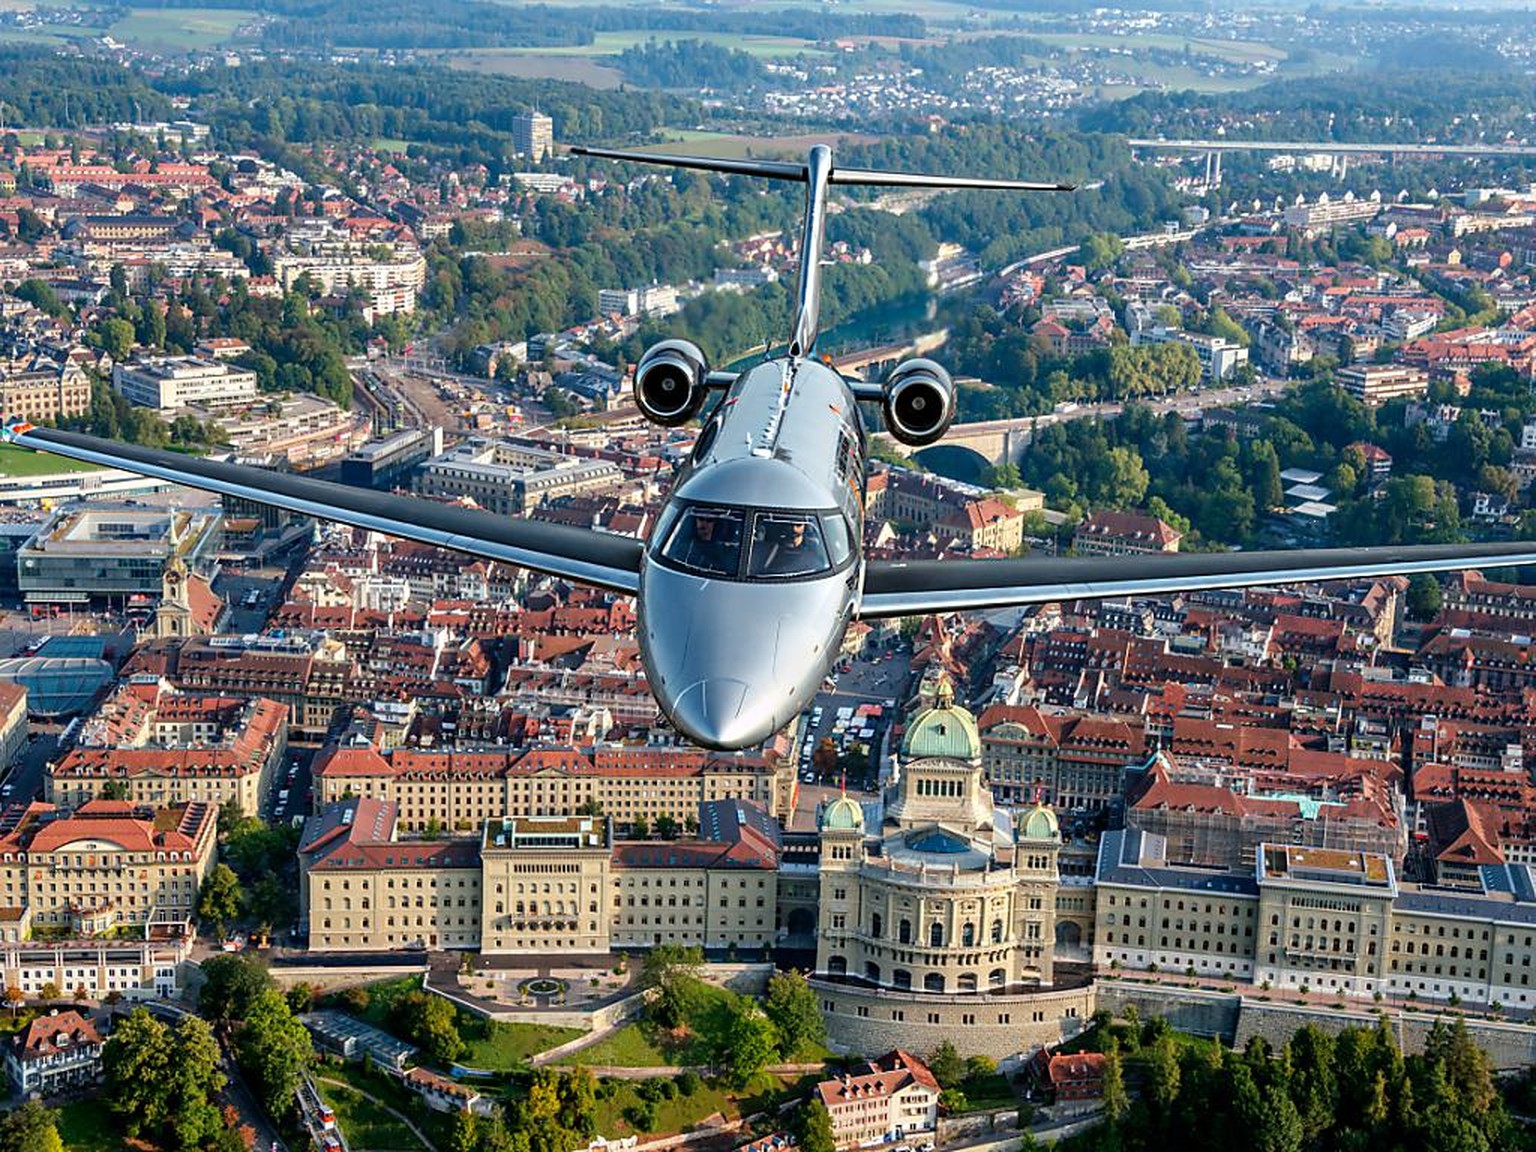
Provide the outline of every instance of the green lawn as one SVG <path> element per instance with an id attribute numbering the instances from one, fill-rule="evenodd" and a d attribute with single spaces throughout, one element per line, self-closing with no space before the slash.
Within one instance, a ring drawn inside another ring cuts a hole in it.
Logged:
<path id="1" fill-rule="evenodd" d="M 736 995 L 725 989 L 700 982 L 697 1001 L 689 1013 L 689 1026 L 676 1034 L 666 1033 L 646 1023 L 629 1024 L 604 1040 L 570 1055 L 559 1063 L 623 1067 L 700 1066 L 711 1064 L 714 1056 L 707 1038 L 724 1034 L 729 1008 Z"/>
<path id="2" fill-rule="evenodd" d="M 71 1101 L 59 1109 L 58 1129 L 66 1152 L 121 1152 L 124 1142 L 106 1105 L 98 1100 Z"/>
<path id="3" fill-rule="evenodd" d="M 460 1031 L 467 1048 L 459 1058 L 459 1063 L 470 1067 L 506 1071 L 526 1061 L 529 1057 L 573 1040 L 584 1034 L 581 1029 L 482 1020 L 461 1015 Z"/>
<path id="4" fill-rule="evenodd" d="M 406 1126 L 356 1090 L 318 1081 L 317 1087 L 323 1099 L 334 1108 L 338 1127 L 350 1147 L 368 1149 L 372 1152 L 421 1152 L 423 1144 Z"/>
<path id="5" fill-rule="evenodd" d="M 257 18 L 259 13 L 253 10 L 237 9 L 209 9 L 189 8 L 168 10 L 140 8 L 112 25 L 109 33 L 117 40 L 132 45 L 145 45 L 185 51 L 213 49 L 233 39 L 237 29 Z"/>
<path id="6" fill-rule="evenodd" d="M 1005 1076 L 994 1073 L 986 1076 L 968 1077 L 960 1087 L 966 1098 L 967 1106 L 965 1110 L 970 1112 L 1000 1110 L 1019 1105 L 1019 1096 Z"/>
<path id="7" fill-rule="evenodd" d="M 39 452 L 13 445 L 0 445 L 0 476 L 36 476 L 78 471 L 96 470 L 98 466 L 47 453 Z"/>
<path id="8" fill-rule="evenodd" d="M 610 1138 L 632 1135 L 659 1136 L 685 1132 L 716 1112 L 722 1113 L 727 1119 L 734 1119 L 741 1113 L 737 1102 L 725 1089 L 705 1083 L 691 1096 L 676 1095 L 673 1099 L 660 1101 L 655 1107 L 655 1122 L 645 1130 L 636 1130 L 624 1114 L 642 1101 L 636 1090 L 641 1081 L 609 1080 L 607 1090 L 611 1094 L 597 1102 L 597 1130 Z"/>

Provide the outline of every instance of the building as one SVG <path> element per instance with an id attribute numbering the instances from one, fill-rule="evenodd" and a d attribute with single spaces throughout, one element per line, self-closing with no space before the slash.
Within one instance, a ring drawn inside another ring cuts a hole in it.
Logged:
<path id="1" fill-rule="evenodd" d="M 1334 376 L 1337 384 L 1353 397 L 1372 408 L 1399 397 L 1422 397 L 1428 392 L 1429 374 L 1422 369 L 1394 364 L 1358 364 L 1339 369 Z"/>
<path id="2" fill-rule="evenodd" d="M 39 998 L 44 987 L 51 984 L 71 996 L 84 990 L 84 998 L 100 1000 L 112 993 L 131 998 L 170 997 L 176 995 L 195 938 L 189 922 L 172 918 L 152 924 L 137 938 L 120 935 L 112 939 L 81 938 L 77 933 L 66 939 L 35 940 L 11 939 L 8 931 L 0 947 L 0 972 L 7 987 L 19 987 L 28 998 Z M 12 916 L 16 912 L 27 913 L 26 909 L 0 909 L 0 923 L 5 929 L 18 928 L 17 936 L 30 935 L 30 915 Z"/>
<path id="3" fill-rule="evenodd" d="M 602 954 L 617 946 L 643 948 L 672 943 L 724 951 L 771 948 L 777 928 L 778 825 L 762 807 L 734 800 L 699 805 L 700 834 L 680 839 L 615 842 L 611 820 L 584 815 L 502 817 L 486 821 L 479 837 L 432 842 L 400 841 L 394 804 L 355 797 L 324 808 L 307 821 L 300 841 L 301 919 L 309 925 L 311 949 L 349 951 L 392 950 L 411 947 L 472 949 L 483 954 Z"/>
<path id="4" fill-rule="evenodd" d="M 77 362 L 67 358 L 58 363 L 39 356 L 28 362 L 15 361 L 0 365 L 0 408 L 9 420 L 17 418 L 36 423 L 53 422 L 82 415 L 89 410 L 91 401 L 90 378 Z"/>
<path id="5" fill-rule="evenodd" d="M 402 430 L 379 440 L 363 444 L 341 462 L 340 482 L 353 486 L 386 490 L 408 485 L 418 467 L 430 458 L 443 453 L 442 428 L 433 428 L 428 430 L 414 429 Z"/>
<path id="6" fill-rule="evenodd" d="M 909 723 L 901 760 L 884 795 L 879 825 L 870 829 L 863 807 L 845 795 L 820 813 L 816 961 L 811 984 L 821 1003 L 832 1041 L 855 1050 L 884 1047 L 887 1035 L 928 1051 L 964 1031 L 971 1050 L 999 1059 L 1074 1032 L 1092 1010 L 1093 990 L 1086 978 L 1057 973 L 1055 961 L 1059 834 L 1056 817 L 1044 804 L 1021 813 L 1019 821 L 995 806 L 985 785 L 975 718 L 955 704 L 947 680 L 940 678 L 933 706 L 920 711 Z"/>
<path id="7" fill-rule="evenodd" d="M 1194 349 L 1201 365 L 1203 380 L 1209 383 L 1220 383 L 1241 365 L 1249 361 L 1249 348 L 1223 338 L 1177 329 L 1155 328 L 1141 335 L 1142 343 L 1183 343 Z"/>
<path id="8" fill-rule="evenodd" d="M 259 391 L 255 372 L 221 361 L 187 356 L 149 358 L 113 366 L 113 388 L 132 404 L 168 413 L 190 406 L 207 407 L 224 407 L 251 403 Z"/>
<path id="9" fill-rule="evenodd" d="M 611 461 L 568 456 L 547 448 L 470 439 L 422 465 L 416 479 L 417 493 L 446 500 L 470 500 L 483 509 L 505 515 L 522 516 L 541 503 L 555 498 L 611 489 L 623 482 L 622 470 Z"/>
<path id="10" fill-rule="evenodd" d="M 73 813 L 42 802 L 8 808 L 0 816 L 0 899 L 5 907 L 26 907 L 35 925 L 95 936 L 122 926 L 142 926 L 158 922 L 185 923 L 192 915 L 200 885 L 214 864 L 217 805 L 197 803 L 158 809 L 139 808 L 125 801 L 92 800 Z"/>
<path id="11" fill-rule="evenodd" d="M 0 768 L 9 768 L 25 748 L 28 740 L 28 692 L 25 686 L 10 680 L 0 679 Z"/>
<path id="12" fill-rule="evenodd" d="M 1183 534 L 1156 517 L 1132 512 L 1094 511 L 1077 528 L 1073 541 L 1073 550 L 1082 555 L 1129 555 L 1178 551 Z"/>
<path id="13" fill-rule="evenodd" d="M 794 778 L 794 762 L 768 764 L 761 756 L 707 753 L 698 749 L 600 746 L 584 751 L 572 748 L 537 747 L 521 751 L 440 751 L 397 748 L 384 753 L 364 744 L 330 747 L 317 758 L 314 770 L 316 801 L 320 806 L 354 795 L 396 803 L 403 830 L 419 831 L 431 824 L 463 832 L 504 817 L 573 816 L 595 804 L 622 825 L 642 816 L 652 820 L 664 815 L 682 823 L 697 816 L 699 803 L 731 799 L 752 801 L 778 816 Z"/>
<path id="14" fill-rule="evenodd" d="M 222 516 L 215 510 L 176 510 L 104 507 L 64 511 L 55 514 L 17 553 L 19 591 L 28 602 L 83 603 L 95 597 L 126 598 L 137 596 L 157 599 L 163 594 L 166 569 L 175 559 L 192 571 L 209 571 L 220 543 Z"/>
<path id="15" fill-rule="evenodd" d="M 273 272 L 283 290 L 290 292 L 302 277 L 317 295 L 344 297 L 356 291 L 363 297 L 363 318 L 370 323 L 378 314 L 409 313 L 415 311 L 418 296 L 425 283 L 427 267 L 424 256 L 412 245 L 396 245 L 391 253 L 375 256 L 364 251 L 312 245 L 308 254 L 282 253 L 273 260 Z"/>
<path id="16" fill-rule="evenodd" d="M 512 130 L 514 151 L 519 155 L 537 162 L 553 151 L 553 137 L 552 118 L 535 110 L 517 114 L 513 117 Z"/>
<path id="17" fill-rule="evenodd" d="M 886 1055 L 851 1069 L 847 1074 L 818 1083 L 816 1093 L 830 1115 L 834 1140 L 838 1149 L 849 1149 L 904 1140 L 935 1132 L 941 1088 L 926 1063 L 899 1048 Z"/>
<path id="18" fill-rule="evenodd" d="M 699 835 L 680 839 L 619 842 L 614 846 L 612 863 L 613 913 L 611 940 L 614 947 L 649 947 L 666 943 L 701 947 L 711 951 L 770 948 L 775 943 L 781 834 L 779 824 L 763 807 L 745 800 L 716 800 L 700 804 Z"/>
<path id="19" fill-rule="evenodd" d="M 14 1036 L 7 1047 L 5 1058 L 7 1072 L 13 1091 L 23 1097 L 50 1096 L 94 1083 L 100 1077 L 103 1040 L 91 1022 L 72 1009 L 35 1018 L 25 1029 Z"/>
<path id="20" fill-rule="evenodd" d="M 258 815 L 287 750 L 288 707 L 264 698 L 245 699 L 180 692 L 156 677 L 136 676 L 121 685 L 81 727 L 76 745 L 45 769 L 45 795 L 50 803 L 74 807 L 99 797 L 110 782 L 133 805 L 155 808 L 200 803 L 229 807 L 247 816 Z"/>
<path id="21" fill-rule="evenodd" d="M 1370 220 L 1381 212 L 1382 206 L 1378 193 L 1366 199 L 1356 199 L 1352 192 L 1348 192 L 1336 201 L 1323 192 L 1314 202 L 1308 203 L 1299 197 L 1297 203 L 1285 209 L 1283 216 L 1286 227 L 1300 230 L 1309 236 L 1321 234 L 1337 225 Z"/>
<path id="22" fill-rule="evenodd" d="M 613 834 L 611 820 L 590 816 L 507 817 L 486 823 L 480 845 L 484 895 L 479 946 L 482 953 L 607 953 L 610 941 L 609 875 L 612 862 Z"/>

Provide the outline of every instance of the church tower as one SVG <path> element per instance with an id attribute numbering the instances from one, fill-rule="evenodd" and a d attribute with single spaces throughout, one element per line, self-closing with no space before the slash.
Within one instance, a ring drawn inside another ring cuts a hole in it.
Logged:
<path id="1" fill-rule="evenodd" d="M 156 636 L 160 638 L 188 637 L 194 634 L 193 614 L 188 593 L 189 573 L 183 560 L 173 552 L 162 573 L 162 595 L 156 614 Z"/>

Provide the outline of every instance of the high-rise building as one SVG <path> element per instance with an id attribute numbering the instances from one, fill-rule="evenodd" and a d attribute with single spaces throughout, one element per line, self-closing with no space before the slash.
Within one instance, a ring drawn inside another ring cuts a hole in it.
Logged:
<path id="1" fill-rule="evenodd" d="M 553 140 L 552 121 L 550 117 L 537 111 L 517 114 L 513 120 L 513 140 L 516 153 L 537 162 L 553 150 Z"/>

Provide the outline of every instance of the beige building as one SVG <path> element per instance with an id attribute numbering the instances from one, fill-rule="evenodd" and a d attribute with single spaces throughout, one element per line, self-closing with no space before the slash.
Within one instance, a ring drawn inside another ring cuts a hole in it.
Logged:
<path id="1" fill-rule="evenodd" d="M 593 816 L 545 817 L 506 817 L 486 823 L 480 847 L 485 893 L 480 944 L 482 953 L 605 953 L 610 947 L 610 920 L 606 903 L 612 859 L 612 822 Z"/>
<path id="2" fill-rule="evenodd" d="M 366 745 L 333 747 L 323 754 L 315 764 L 316 805 L 333 803 L 351 794 L 396 803 L 402 831 L 418 831 L 431 824 L 462 833 L 496 819 L 575 814 L 595 808 L 624 826 L 642 815 L 651 821 L 664 814 L 682 823 L 697 817 L 699 804 L 726 799 L 748 800 L 780 814 L 779 798 L 792 795 L 794 763 L 771 764 L 759 755 L 711 754 L 692 749 L 600 747 L 585 751 L 568 748 L 537 748 L 521 752 L 444 752 L 404 749 L 381 752 Z"/>
<path id="3" fill-rule="evenodd" d="M 1354 398 L 1374 408 L 1394 398 L 1423 396 L 1428 392 L 1429 374 L 1422 369 L 1401 365 L 1360 364 L 1339 369 L 1335 376 L 1336 383 Z"/>
<path id="4" fill-rule="evenodd" d="M 61 364 L 39 358 L 31 363 L 13 362 L 0 365 L 0 403 L 7 418 L 42 423 L 82 415 L 90 409 L 91 385 L 89 376 L 77 363 L 67 359 Z"/>
<path id="5" fill-rule="evenodd" d="M 878 1143 L 904 1140 L 935 1131 L 941 1088 L 926 1063 L 898 1048 L 880 1058 L 850 1070 L 848 1074 L 818 1083 L 817 1094 L 831 1117 L 833 1136 L 838 1149 L 850 1149 Z"/>
<path id="6" fill-rule="evenodd" d="M 856 1050 L 883 1047 L 883 1038 L 899 1030 L 909 1046 L 926 1052 L 965 1029 L 969 1050 L 1000 1058 L 1073 1031 L 1092 1008 L 1092 987 L 1081 976 L 1056 989 L 1055 934 L 1060 838 L 1055 815 L 1042 804 L 1027 812 L 1019 825 L 994 805 L 983 778 L 979 738 L 972 714 L 955 705 L 949 683 L 941 681 L 935 703 L 909 723 L 900 766 L 884 796 L 879 831 L 871 831 L 863 806 L 845 796 L 827 806 L 820 819 L 818 951 L 813 985 L 822 1003 L 833 1039 Z"/>
<path id="7" fill-rule="evenodd" d="M 87 936 L 101 934 L 121 925 L 140 926 L 152 921 L 183 924 L 192 916 L 199 887 L 215 861 L 217 804 L 193 803 L 150 811 L 125 802 L 94 800 L 68 815 L 43 802 L 7 809 L 0 818 L 0 903 L 9 908 L 25 907 L 34 927 L 61 928 Z"/>
<path id="8" fill-rule="evenodd" d="M 256 815 L 283 761 L 287 746 L 288 707 L 267 699 L 243 699 L 182 693 L 156 677 L 137 677 L 120 687 L 82 726 L 78 745 L 45 770 L 45 797 L 52 803 L 74 807 L 101 796 L 109 784 L 135 806 L 161 807 L 197 803 L 231 806 L 244 815 Z"/>

